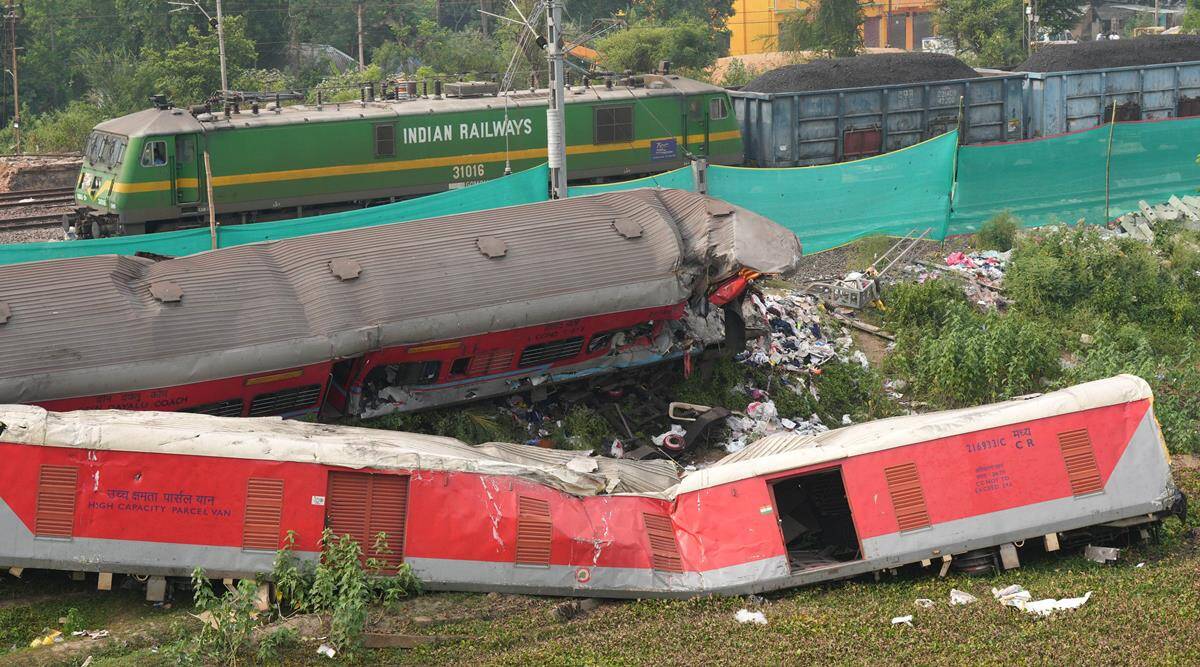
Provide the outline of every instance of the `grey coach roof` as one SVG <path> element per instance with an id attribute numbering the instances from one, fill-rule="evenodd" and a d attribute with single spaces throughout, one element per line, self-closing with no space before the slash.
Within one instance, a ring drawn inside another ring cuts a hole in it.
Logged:
<path id="1" fill-rule="evenodd" d="M 801 250 L 794 235 L 762 217 L 695 193 L 641 189 L 233 247 L 160 262 L 141 258 L 102 256 L 0 266 L 0 300 L 12 309 L 8 321 L 0 326 L 0 402 L 28 402 L 183 384 L 307 364 L 382 347 L 448 339 L 599 314 L 675 304 L 702 292 L 709 282 L 748 267 L 771 274 L 793 270 Z"/>

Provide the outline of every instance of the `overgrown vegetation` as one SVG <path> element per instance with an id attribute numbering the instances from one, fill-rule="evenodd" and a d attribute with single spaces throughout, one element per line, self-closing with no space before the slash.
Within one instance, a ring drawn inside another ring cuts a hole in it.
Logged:
<path id="1" fill-rule="evenodd" d="M 1148 381 L 1156 393 L 1155 409 L 1170 449 L 1177 452 L 1200 452 L 1200 347 L 1197 342 L 1200 314 L 1200 234 L 1164 224 L 1157 227 L 1154 246 L 1125 239 L 1104 238 L 1096 228 L 1046 228 L 1019 238 L 1005 280 L 1005 295 L 1014 302 L 1008 313 L 982 313 L 966 300 L 957 284 L 946 279 L 896 286 L 889 291 L 885 321 L 899 336 L 889 370 L 910 380 L 916 396 L 938 407 L 970 405 L 1051 389 L 1132 372 Z M 993 238 L 1008 236 L 993 229 Z"/>
<path id="2" fill-rule="evenodd" d="M 976 236 L 976 245 L 982 249 L 1004 252 L 1012 249 L 1019 227 L 1019 222 L 1010 212 L 1005 211 L 986 221 L 981 227 Z"/>
<path id="3" fill-rule="evenodd" d="M 374 557 L 363 559 L 362 547 L 348 535 L 336 536 L 327 528 L 320 538 L 321 556 L 318 561 L 302 560 L 295 553 L 295 532 L 289 532 L 284 547 L 277 553 L 272 576 L 276 591 L 276 604 L 271 612 L 259 611 L 255 599 L 261 583 L 255 579 L 242 579 L 235 588 L 218 595 L 201 568 L 193 572 L 194 613 L 203 623 L 199 632 L 172 645 L 169 651 L 179 663 L 202 664 L 216 663 L 232 665 L 252 655 L 260 662 L 278 660 L 280 653 L 295 645 L 299 638 L 294 630 L 282 628 L 263 635 L 253 648 L 255 630 L 271 617 L 293 613 L 317 614 L 328 620 L 328 642 L 342 655 L 352 656 L 361 646 L 361 639 L 373 605 L 387 607 L 420 591 L 420 584 L 406 563 L 391 572 L 387 571 L 387 563 Z M 373 536 L 372 552 L 386 556 L 391 553 L 384 533 Z"/>

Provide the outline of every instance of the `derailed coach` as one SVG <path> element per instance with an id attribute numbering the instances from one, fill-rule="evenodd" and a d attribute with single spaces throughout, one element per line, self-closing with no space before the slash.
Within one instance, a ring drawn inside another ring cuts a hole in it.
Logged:
<path id="1" fill-rule="evenodd" d="M 296 556 L 316 560 L 323 529 L 351 536 L 389 569 L 406 562 L 427 588 L 619 597 L 679 597 L 769 591 L 922 563 L 931 570 L 978 569 L 994 561 L 1015 568 L 1026 554 L 1151 535 L 1161 518 L 1183 513 L 1184 499 L 1174 485 L 1147 383 L 1125 374 L 1038 396 L 984 406 L 869 422 L 811 436 L 783 433 L 767 437 L 705 469 L 679 476 L 671 461 L 629 461 L 503 443 L 469 446 L 450 438 L 271 419 L 234 419 L 192 414 L 116 411 L 49 412 L 34 406 L 0 407 L 0 566 L 59 569 L 156 577 L 147 593 L 161 597 L 168 576 L 187 577 L 197 566 L 213 577 L 247 578 L 268 571 L 288 532 L 294 530 Z M 388 552 L 376 547 L 377 534 L 385 533 Z"/>
<path id="2" fill-rule="evenodd" d="M 738 296 L 755 275 L 792 272 L 802 251 L 795 235 L 761 216 L 705 196 L 682 191 L 641 189 L 246 245 L 161 261 L 140 257 L 100 256 L 0 266 L 0 403 L 36 404 L 53 410 L 110 409 L 186 411 L 225 416 L 370 416 L 464 402 L 674 358 L 723 340 L 726 310 L 741 324 Z"/>

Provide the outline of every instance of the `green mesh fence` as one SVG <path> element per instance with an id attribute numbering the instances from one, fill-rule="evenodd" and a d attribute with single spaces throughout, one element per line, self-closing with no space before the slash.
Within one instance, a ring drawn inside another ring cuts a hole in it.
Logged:
<path id="1" fill-rule="evenodd" d="M 684 167 L 672 171 L 632 180 L 605 184 L 569 187 L 569 196 L 582 196 L 647 187 L 671 189 L 693 190 L 694 182 L 691 167 Z"/>
<path id="2" fill-rule="evenodd" d="M 220 227 L 218 231 L 218 247 L 229 247 L 249 243 L 397 222 L 538 202 L 547 199 L 548 167 L 542 166 L 464 188 L 370 208 L 282 221 Z M 211 249 L 211 232 L 204 228 L 125 237 L 74 241 L 0 245 L 0 264 L 111 254 L 132 255 L 140 251 L 171 256 L 187 255 Z"/>
<path id="3" fill-rule="evenodd" d="M 952 132 L 905 149 L 857 161 L 822 166 L 764 169 L 715 166 L 709 169 L 709 194 L 765 216 L 790 229 L 801 239 L 805 253 L 817 252 L 841 245 L 860 237 L 874 234 L 903 235 L 914 229 L 930 229 L 930 235 L 940 238 L 947 224 L 957 132 Z"/>
<path id="4" fill-rule="evenodd" d="M 807 254 L 828 249 L 867 235 L 882 234 L 902 235 L 911 230 L 931 228 L 931 235 L 940 238 L 947 224 L 957 132 L 952 132 L 905 149 L 857 161 L 829 165 L 789 168 L 752 168 L 713 166 L 708 168 L 708 193 L 769 218 L 797 233 Z M 695 189 L 690 167 L 652 177 L 621 183 L 571 188 L 571 195 L 594 194 L 637 187 L 671 187 L 690 190 Z"/>

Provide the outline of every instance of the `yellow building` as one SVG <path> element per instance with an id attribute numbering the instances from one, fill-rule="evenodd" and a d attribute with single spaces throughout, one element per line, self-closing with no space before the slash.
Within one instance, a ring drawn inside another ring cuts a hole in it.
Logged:
<path id="1" fill-rule="evenodd" d="M 933 35 L 933 13 L 936 9 L 936 0 L 876 0 L 861 3 L 864 16 L 863 34 L 865 46 L 869 48 L 886 47 L 913 50 L 920 49 L 922 39 Z M 730 55 L 743 55 L 776 51 L 780 25 L 789 14 L 806 5 L 808 0 L 734 0 L 734 14 L 727 23 L 731 34 Z"/>
<path id="2" fill-rule="evenodd" d="M 742 55 L 778 51 L 777 39 L 780 24 L 788 14 L 806 5 L 806 0 L 734 0 L 734 14 L 727 22 L 730 32 L 730 55 Z"/>

